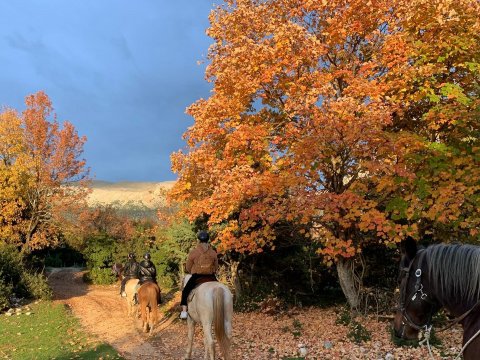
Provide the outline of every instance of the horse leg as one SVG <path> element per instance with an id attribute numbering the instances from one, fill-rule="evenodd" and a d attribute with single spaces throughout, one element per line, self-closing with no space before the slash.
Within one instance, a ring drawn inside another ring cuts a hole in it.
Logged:
<path id="1" fill-rule="evenodd" d="M 139 319 L 137 318 L 141 317 L 141 313 L 140 315 L 139 312 L 140 305 L 136 305 L 135 302 L 135 293 L 133 293 L 131 299 L 131 314 L 133 315 L 134 319 Z M 137 295 L 137 300 L 138 298 L 138 293 Z"/>
<path id="2" fill-rule="evenodd" d="M 128 315 L 129 316 L 131 316 L 133 313 L 133 305 L 131 299 L 127 299 Z"/>
<path id="3" fill-rule="evenodd" d="M 147 332 L 147 325 L 148 327 L 147 316 L 148 318 L 147 311 L 148 311 L 147 304 L 143 302 L 142 301 L 140 305 L 141 309 L 140 308 L 141 312 L 142 327 L 144 332 Z"/>
<path id="4" fill-rule="evenodd" d="M 193 343 L 194 339 L 195 322 L 189 317 L 187 318 L 188 332 L 188 342 L 186 355 L 185 359 L 191 359 Z"/>
<path id="5" fill-rule="evenodd" d="M 152 311 L 154 310 L 150 307 L 149 306 L 149 310 L 147 314 L 148 315 L 147 317 L 149 330 L 149 334 L 152 334 L 153 332 L 153 316 Z"/>
<path id="6" fill-rule="evenodd" d="M 215 346 L 212 334 L 212 323 L 211 321 L 207 321 L 203 323 L 202 323 L 204 335 L 205 356 L 204 359 L 207 360 L 215 360 Z"/>

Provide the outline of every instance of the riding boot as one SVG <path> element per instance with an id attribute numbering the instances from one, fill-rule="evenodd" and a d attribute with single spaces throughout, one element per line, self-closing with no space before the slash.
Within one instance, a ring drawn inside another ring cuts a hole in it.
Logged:
<path id="1" fill-rule="evenodd" d="M 184 320 L 188 318 L 187 306 L 183 306 L 182 304 L 182 310 L 179 317 L 180 317 L 180 319 Z"/>
<path id="2" fill-rule="evenodd" d="M 186 311 L 182 311 L 180 314 L 180 319 L 184 320 L 188 318 L 188 312 Z"/>

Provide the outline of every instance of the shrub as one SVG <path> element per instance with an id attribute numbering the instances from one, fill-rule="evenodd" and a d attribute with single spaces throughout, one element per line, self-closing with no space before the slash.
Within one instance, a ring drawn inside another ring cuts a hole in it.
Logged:
<path id="1" fill-rule="evenodd" d="M 42 274 L 38 273 L 34 273 L 24 272 L 22 281 L 23 285 L 31 296 L 38 299 L 50 300 L 53 295 L 51 288 L 48 286 L 46 277 Z"/>
<path id="2" fill-rule="evenodd" d="M 366 329 L 363 325 L 358 322 L 354 320 L 352 320 L 349 327 L 350 331 L 348 332 L 347 337 L 354 342 L 358 344 L 368 341 L 371 339 L 371 335 L 370 331 Z"/>
<path id="3" fill-rule="evenodd" d="M 88 269 L 100 268 L 104 268 L 109 267 L 113 264 L 113 256 L 115 252 L 116 248 L 116 244 L 114 239 L 109 237 L 105 235 L 106 236 L 97 236 L 87 239 L 86 247 L 84 251 L 84 256 L 86 260 Z"/>
<path id="4" fill-rule="evenodd" d="M 342 307 L 339 312 L 337 312 L 336 324 L 339 325 L 349 326 L 349 331 L 347 337 L 354 342 L 358 344 L 371 340 L 371 335 L 370 331 L 365 328 L 365 327 L 354 318 L 348 308 Z"/>
<path id="5" fill-rule="evenodd" d="M 9 298 L 10 299 L 13 293 L 13 286 L 10 284 L 5 283 L 2 281 L 0 281 L 0 310 L 2 310 L 10 306 Z M 0 279 L 2 278 L 2 274 L 0 271 Z"/>
<path id="6" fill-rule="evenodd" d="M 110 268 L 91 268 L 85 275 L 84 279 L 88 282 L 99 285 L 105 285 L 112 284 L 116 282 L 116 278 L 114 274 L 112 272 Z"/>
<path id="7" fill-rule="evenodd" d="M 15 247 L 9 246 L 4 244 L 0 244 L 0 309 L 3 309 L 11 305 L 10 301 L 13 296 L 31 298 L 38 298 L 47 299 L 51 298 L 52 293 L 44 276 L 27 267 L 22 256 Z"/>
<path id="8" fill-rule="evenodd" d="M 24 267 L 21 254 L 13 247 L 4 244 L 0 244 L 0 274 L 2 282 L 8 284 L 16 284 L 20 282 Z"/>
<path id="9" fill-rule="evenodd" d="M 352 317 L 351 313 L 348 308 L 344 307 L 342 307 L 337 313 L 337 317 L 335 323 L 338 325 L 345 325 L 345 326 L 349 325 L 352 321 Z"/>

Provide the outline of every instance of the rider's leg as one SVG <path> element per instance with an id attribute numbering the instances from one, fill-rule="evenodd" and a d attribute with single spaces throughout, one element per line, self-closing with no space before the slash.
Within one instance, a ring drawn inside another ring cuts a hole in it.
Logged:
<path id="1" fill-rule="evenodd" d="M 141 285 L 140 280 L 135 287 L 134 290 L 134 297 L 133 295 L 134 304 L 137 305 L 139 304 L 138 299 L 138 290 L 142 284 Z"/>
<path id="2" fill-rule="evenodd" d="M 187 310 L 187 304 L 188 296 L 193 289 L 194 289 L 196 282 L 196 278 L 197 278 L 196 274 L 193 274 L 192 276 L 186 284 L 182 291 L 181 303 L 182 307 L 182 311 L 180 315 L 181 320 L 182 319 L 187 319 L 188 315 Z"/>

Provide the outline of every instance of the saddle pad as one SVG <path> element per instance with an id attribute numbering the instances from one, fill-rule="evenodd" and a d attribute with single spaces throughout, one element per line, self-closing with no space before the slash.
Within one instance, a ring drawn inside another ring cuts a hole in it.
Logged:
<path id="1" fill-rule="evenodd" d="M 195 295 L 197 289 L 201 284 L 214 281 L 218 282 L 218 280 L 213 276 L 204 276 L 206 277 L 201 277 L 196 280 L 196 283 L 194 289 L 192 290 L 187 298 L 187 302 L 191 302 L 193 299 Z"/>

